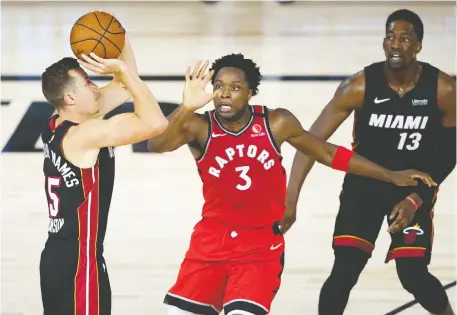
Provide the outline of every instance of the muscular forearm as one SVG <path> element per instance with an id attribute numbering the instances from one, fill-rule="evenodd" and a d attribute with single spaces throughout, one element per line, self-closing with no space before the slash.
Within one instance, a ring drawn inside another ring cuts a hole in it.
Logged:
<path id="1" fill-rule="evenodd" d="M 318 139 L 314 137 L 309 137 L 307 141 L 303 141 L 297 148 L 303 153 L 310 155 L 320 163 L 333 168 L 357 175 L 374 178 L 382 181 L 391 182 L 391 172 L 385 168 L 380 166 L 361 156 L 343 147 L 332 144 Z"/>
<path id="2" fill-rule="evenodd" d="M 168 122 L 163 114 L 157 101 L 149 89 L 135 73 L 128 67 L 124 67 L 119 75 L 123 83 L 131 93 L 134 101 L 134 107 L 135 113 L 139 118 L 141 120 L 153 128 L 162 128 L 167 126 Z"/>
<path id="3" fill-rule="evenodd" d="M 331 159 L 325 158 L 316 158 L 316 160 L 323 164 L 336 169 L 345 171 L 352 174 L 368 177 L 388 182 L 391 182 L 391 172 L 387 169 L 343 147 L 334 145 L 329 143 L 325 143 L 324 147 Z"/>
<path id="4" fill-rule="evenodd" d="M 287 188 L 287 196 L 286 203 L 291 206 L 296 206 L 298 202 L 299 196 L 303 183 L 313 166 L 315 162 L 315 160 L 304 154 L 298 151 L 297 151 L 294 158 Z"/>
<path id="5" fill-rule="evenodd" d="M 174 150 L 179 144 L 177 143 L 186 140 L 182 138 L 185 136 L 184 131 L 184 125 L 194 113 L 192 110 L 190 110 L 183 105 L 181 105 L 177 108 L 169 115 L 167 117 L 169 123 L 167 129 L 161 134 L 155 137 L 148 140 L 148 147 L 149 151 L 154 152 L 164 152 Z"/>
<path id="6" fill-rule="evenodd" d="M 387 169 L 357 154 L 354 154 L 350 160 L 348 169 L 348 173 L 352 173 L 353 174 L 372 178 L 387 182 L 391 182 L 390 171 Z"/>
<path id="7" fill-rule="evenodd" d="M 115 74 L 113 79 L 111 83 L 104 87 L 99 90 L 100 95 L 98 100 L 100 108 L 100 112 L 96 116 L 103 116 L 116 108 L 120 105 L 128 101 L 132 96 L 131 92 L 127 89 L 125 85 L 122 81 L 120 74 Z M 124 48 L 119 58 L 124 61 L 124 62 L 134 75 L 138 75 L 138 72 L 136 62 L 132 48 L 130 45 L 129 41 L 126 36 Z"/>
<path id="8" fill-rule="evenodd" d="M 133 72 L 134 73 L 138 75 L 137 63 L 135 58 L 134 53 L 127 35 L 126 33 L 124 47 L 120 56 L 119 59 L 123 60 L 127 65 Z"/>
<path id="9" fill-rule="evenodd" d="M 303 133 L 302 136 L 292 138 L 289 143 L 302 153 L 307 155 L 314 159 L 320 163 L 333 168 L 357 175 L 368 177 L 388 182 L 392 182 L 392 172 L 349 150 L 324 141 L 308 133 Z"/>

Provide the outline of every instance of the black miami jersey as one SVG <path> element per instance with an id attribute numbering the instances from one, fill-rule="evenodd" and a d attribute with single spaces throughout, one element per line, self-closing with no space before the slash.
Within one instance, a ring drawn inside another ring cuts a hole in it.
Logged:
<path id="1" fill-rule="evenodd" d="M 50 220 L 48 230 L 49 238 L 74 239 L 84 243 L 89 240 L 95 243 L 102 244 L 105 236 L 108 214 L 112 196 L 115 173 L 115 162 L 113 148 L 101 148 L 96 163 L 92 168 L 80 168 L 67 161 L 62 153 L 62 140 L 69 129 L 76 124 L 66 120 L 56 127 L 55 122 L 58 116 L 54 115 L 50 120 L 49 124 L 42 134 L 42 139 L 44 146 L 44 163 L 43 168 L 45 180 L 45 190 L 48 203 L 48 212 Z"/>
<path id="2" fill-rule="evenodd" d="M 442 116 L 437 99 L 439 70 L 427 63 L 421 63 L 422 71 L 414 87 L 401 97 L 390 87 L 383 68 L 384 62 L 372 64 L 364 69 L 365 79 L 365 93 L 363 107 L 355 113 L 353 150 L 360 155 L 391 170 L 399 170 L 414 169 L 427 172 L 433 171 L 436 164 L 435 156 L 441 141 L 437 141 L 441 133 L 441 122 Z M 335 224 L 333 244 L 333 248 L 356 247 L 371 256 L 382 225 L 387 215 L 387 225 L 393 224 L 389 215 L 396 204 L 410 194 L 417 191 L 417 187 L 403 187 L 366 177 L 347 174 L 344 181 L 343 190 L 340 196 L 340 206 Z M 386 262 L 392 259 L 403 258 L 424 258 L 429 264 L 431 255 L 433 236 L 433 209 L 437 190 L 434 188 L 434 200 L 425 200 L 414 216 L 413 220 L 400 233 L 390 233 L 392 241 L 386 258 Z"/>
<path id="3" fill-rule="evenodd" d="M 103 257 L 103 244 L 113 189 L 115 170 L 114 152 L 112 148 L 102 148 L 99 152 L 95 165 L 90 168 L 79 168 L 66 159 L 62 151 L 62 140 L 70 128 L 76 124 L 69 121 L 64 121 L 56 126 L 57 114 L 51 118 L 42 135 L 42 139 L 44 146 L 44 163 L 43 168 L 45 180 L 45 189 L 48 205 L 48 212 L 50 220 L 48 231 L 48 239 L 40 259 L 40 282 L 44 314 L 49 315 L 71 314 L 80 315 L 111 315 L 111 290 L 105 261 Z"/>
<path id="4" fill-rule="evenodd" d="M 416 83 L 415 87 L 401 97 L 389 86 L 387 78 L 383 70 L 384 61 L 370 65 L 364 69 L 365 77 L 365 93 L 363 107 L 355 113 L 353 135 L 353 150 L 360 155 L 380 165 L 392 170 L 416 169 L 423 170 L 425 165 L 433 164 L 433 154 L 441 123 L 441 115 L 437 101 L 437 90 L 439 70 L 427 63 L 421 63 L 422 71 Z M 362 179 L 357 176 L 347 175 L 346 182 L 356 180 L 360 183 L 374 183 L 386 185 L 371 179 Z"/>

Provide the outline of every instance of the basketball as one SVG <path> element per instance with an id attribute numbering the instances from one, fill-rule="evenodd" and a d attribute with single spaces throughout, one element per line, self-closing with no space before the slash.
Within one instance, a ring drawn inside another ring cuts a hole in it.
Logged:
<path id="1" fill-rule="evenodd" d="M 108 13 L 100 11 L 93 11 L 82 16 L 76 21 L 71 30 L 70 39 L 71 48 L 75 56 L 79 59 L 81 54 L 89 55 L 89 53 L 93 52 L 100 57 L 106 59 L 111 59 L 119 57 L 123 49 L 125 41 L 125 30 L 120 23 L 115 17 Z"/>

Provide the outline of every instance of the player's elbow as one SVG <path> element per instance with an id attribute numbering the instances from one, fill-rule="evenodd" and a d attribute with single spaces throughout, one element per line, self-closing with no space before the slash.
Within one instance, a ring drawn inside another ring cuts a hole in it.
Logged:
<path id="1" fill-rule="evenodd" d="M 158 153 L 162 153 L 166 151 L 166 149 L 164 145 L 164 142 L 157 138 L 154 138 L 154 137 L 147 140 L 147 148 L 149 152 Z"/>
<path id="2" fill-rule="evenodd" d="M 311 157 L 313 162 L 316 161 L 319 163 L 324 165 L 329 166 L 332 164 L 333 156 L 331 152 L 324 149 L 325 150 L 319 150 L 319 152 L 311 153 L 310 152 L 310 157 Z"/>
<path id="3" fill-rule="evenodd" d="M 169 151 L 168 144 L 169 143 L 166 138 L 162 136 L 162 135 L 165 130 L 164 128 L 164 130 L 153 135 L 147 140 L 147 148 L 149 152 L 158 153 L 163 153 Z"/>
<path id="4" fill-rule="evenodd" d="M 335 157 L 336 152 L 337 150 L 337 146 L 334 145 L 326 142 L 324 146 L 324 150 L 323 154 L 320 158 L 319 162 L 327 166 L 331 166 Z"/>
<path id="5" fill-rule="evenodd" d="M 152 126 L 151 133 L 151 138 L 159 135 L 163 133 L 164 133 L 168 126 L 168 120 L 165 118 L 163 118 Z"/>

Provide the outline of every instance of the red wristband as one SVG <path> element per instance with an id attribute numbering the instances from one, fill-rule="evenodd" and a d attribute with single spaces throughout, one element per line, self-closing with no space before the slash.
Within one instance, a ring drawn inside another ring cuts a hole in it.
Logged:
<path id="1" fill-rule="evenodd" d="M 416 211 L 417 211 L 419 207 L 415 200 L 409 196 L 408 195 L 405 199 L 412 203 L 412 204 L 414 207 Z"/>
<path id="2" fill-rule="evenodd" d="M 349 165 L 350 160 L 354 154 L 354 152 L 350 150 L 341 146 L 339 146 L 336 151 L 332 162 L 331 166 L 333 169 L 340 170 L 346 172 L 348 171 Z"/>

